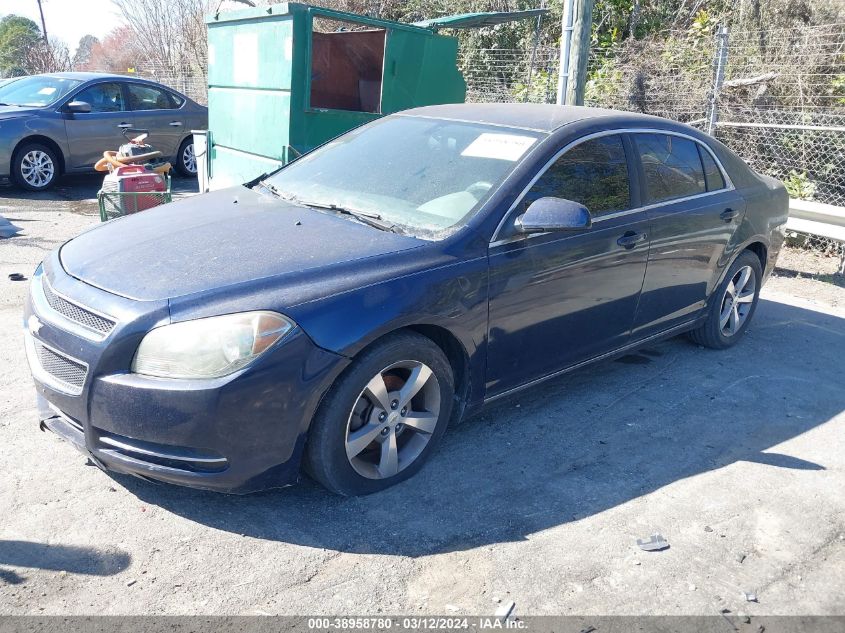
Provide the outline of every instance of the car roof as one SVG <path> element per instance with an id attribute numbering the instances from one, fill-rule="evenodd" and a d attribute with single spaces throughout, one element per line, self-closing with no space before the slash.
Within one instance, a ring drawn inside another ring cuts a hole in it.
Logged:
<path id="1" fill-rule="evenodd" d="M 99 72 L 79 72 L 65 72 L 43 73 L 35 76 L 51 77 L 68 79 L 72 79 L 84 82 L 100 79 L 106 79 L 130 81 L 147 84 L 153 86 L 164 88 L 169 91 L 178 95 L 183 98 L 188 98 L 177 90 L 166 85 L 149 79 L 138 77 L 132 74 L 126 74 Z"/>
<path id="2" fill-rule="evenodd" d="M 658 117 L 643 114 L 591 107 L 525 103 L 466 103 L 426 106 L 403 111 L 399 114 L 406 116 L 417 116 L 496 125 L 550 133 L 567 124 L 588 119 L 600 119 L 609 125 L 635 125 L 652 126 L 656 124 L 668 125 L 686 130 L 686 126 Z"/>
<path id="3" fill-rule="evenodd" d="M 155 81 L 139 77 L 132 74 L 125 74 L 101 72 L 81 72 L 64 72 L 44 73 L 38 76 L 72 79 L 80 81 L 89 81 L 99 79 L 128 80 L 160 86 L 164 87 L 172 91 L 176 90 Z"/>
<path id="4" fill-rule="evenodd" d="M 60 72 L 44 73 L 40 76 L 45 76 L 79 80 L 82 81 L 87 81 L 95 79 L 108 78 L 126 78 L 126 75 L 116 74 L 118 73 L 96 72 Z"/>

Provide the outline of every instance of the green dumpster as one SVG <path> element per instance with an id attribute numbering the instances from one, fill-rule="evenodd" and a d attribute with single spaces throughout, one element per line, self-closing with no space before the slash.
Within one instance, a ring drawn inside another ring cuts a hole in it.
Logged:
<path id="1" fill-rule="evenodd" d="M 457 65 L 458 39 L 436 33 L 436 28 L 388 21 L 296 3 L 289 3 L 216 14 L 208 17 L 208 91 L 209 123 L 207 160 L 208 186 L 212 190 L 248 181 L 283 164 L 346 131 L 386 114 L 417 106 L 465 101 L 466 85 Z"/>

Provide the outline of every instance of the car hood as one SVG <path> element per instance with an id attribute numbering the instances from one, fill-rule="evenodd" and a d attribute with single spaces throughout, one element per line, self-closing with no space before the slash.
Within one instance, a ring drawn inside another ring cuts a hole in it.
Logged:
<path id="1" fill-rule="evenodd" d="M 286 275 L 414 248 L 425 244 L 422 240 L 379 230 L 342 217 L 290 204 L 273 197 L 239 186 L 193 197 L 108 222 L 84 233 L 62 246 L 59 254 L 63 268 L 71 275 L 89 284 L 115 294 L 138 300 L 163 300 Z"/>
<path id="2" fill-rule="evenodd" d="M 8 106 L 0 106 L 0 120 L 4 120 L 8 119 L 17 118 L 34 115 L 38 113 L 38 108 L 15 106 L 10 105 Z"/>

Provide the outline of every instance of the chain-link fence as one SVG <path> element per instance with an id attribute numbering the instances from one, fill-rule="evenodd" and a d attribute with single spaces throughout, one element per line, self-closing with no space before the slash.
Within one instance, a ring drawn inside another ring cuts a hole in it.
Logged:
<path id="1" fill-rule="evenodd" d="M 555 102 L 559 61 L 559 48 L 546 46 L 529 49 L 505 49 L 483 48 L 462 50 L 458 62 L 467 84 L 467 102 Z"/>
<path id="2" fill-rule="evenodd" d="M 728 145 L 757 170 L 785 181 L 792 196 L 845 206 L 845 24 L 763 31 L 735 31 L 714 39 L 708 33 L 694 30 L 592 51 L 587 97 L 588 104 L 640 111 L 687 122 L 707 130 Z M 715 69 L 720 63 L 724 67 L 723 77 Z"/>
<path id="3" fill-rule="evenodd" d="M 775 176 L 786 182 L 793 196 L 845 207 L 845 24 L 767 33 L 754 31 L 730 33 L 727 47 L 726 79 L 718 94 L 716 136 L 744 158 L 757 170 Z"/>

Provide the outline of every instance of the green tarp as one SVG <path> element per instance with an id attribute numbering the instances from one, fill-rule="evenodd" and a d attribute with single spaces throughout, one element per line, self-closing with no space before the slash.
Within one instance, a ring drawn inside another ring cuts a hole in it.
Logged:
<path id="1" fill-rule="evenodd" d="M 524 11 L 502 12 L 484 12 L 453 15 L 418 22 L 414 25 L 435 30 L 446 28 L 480 28 L 539 16 L 548 13 L 548 9 L 533 9 Z"/>

